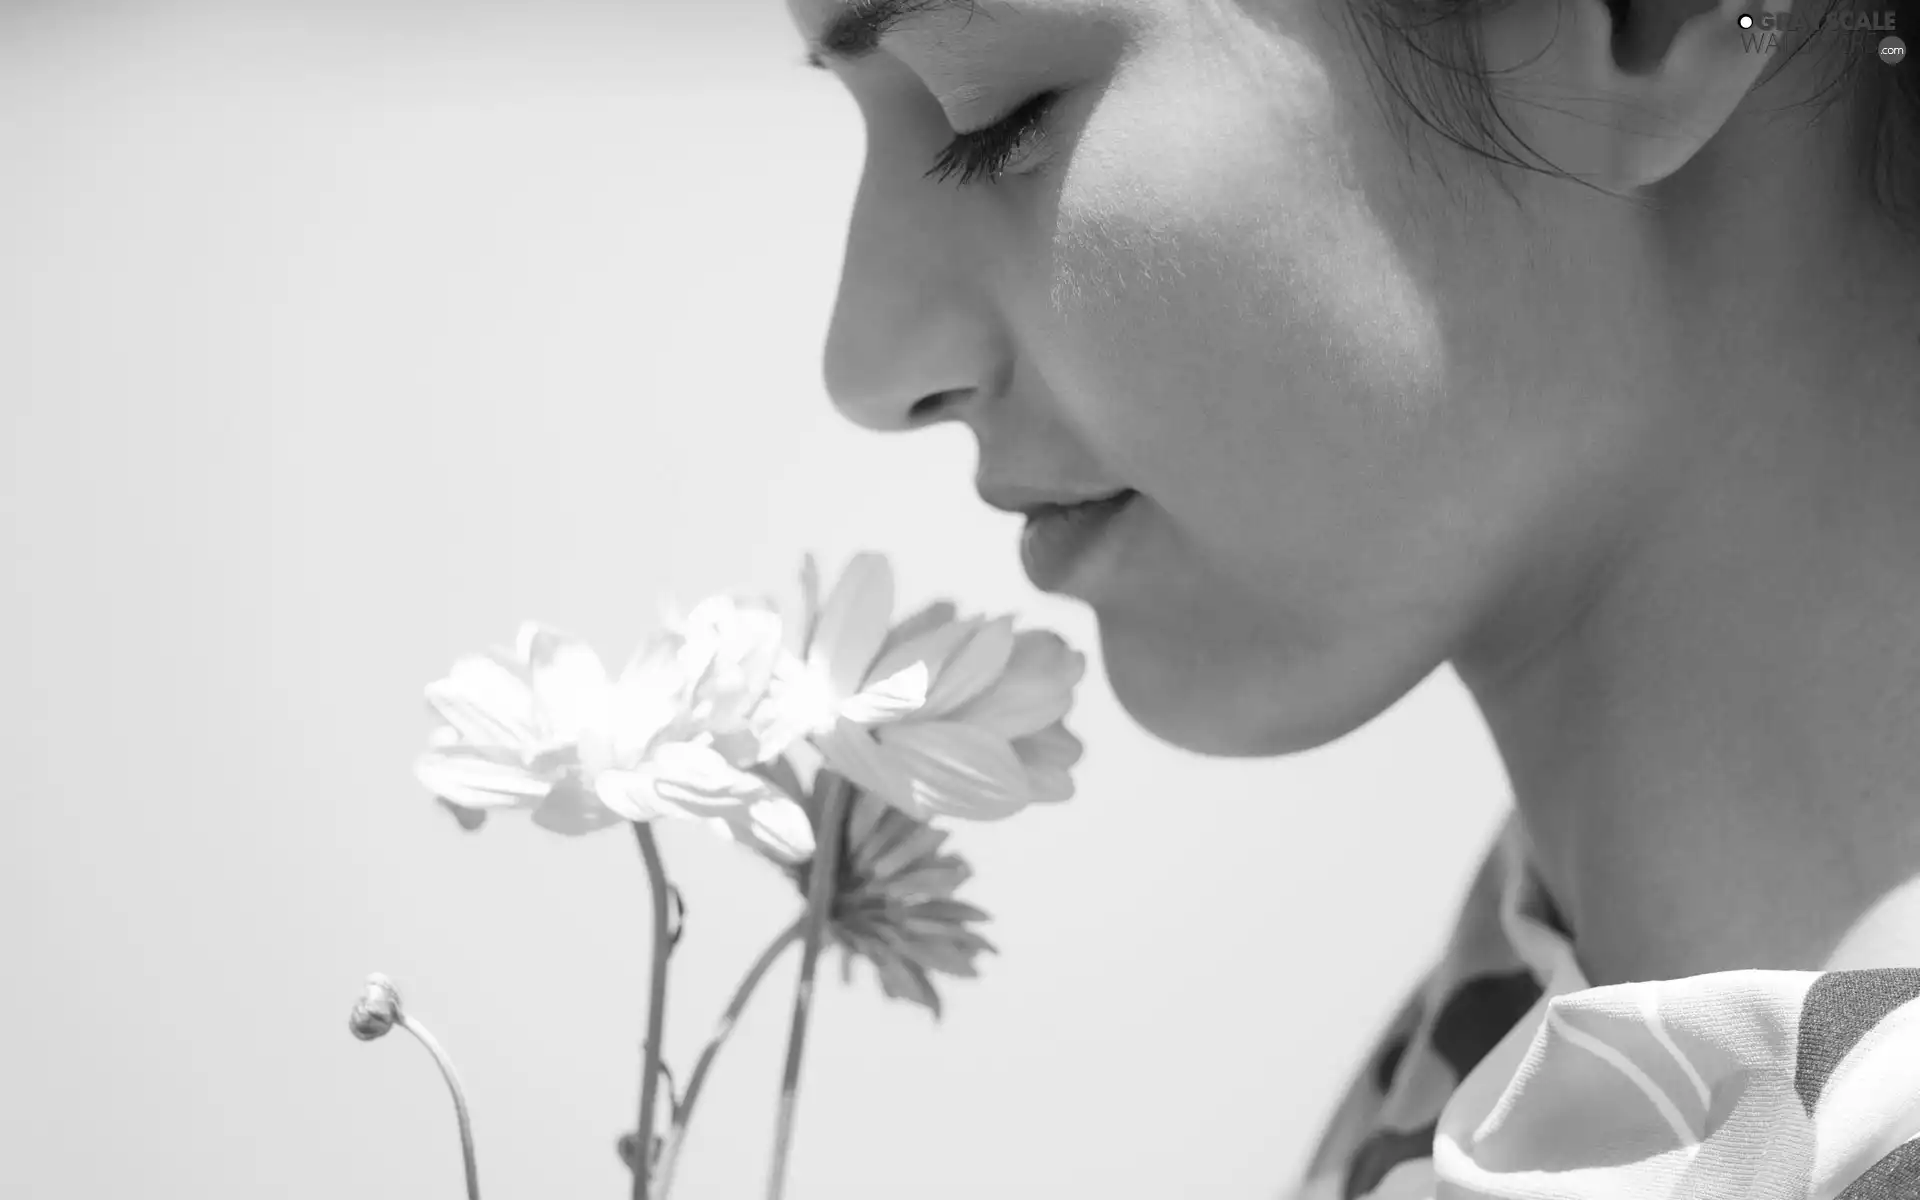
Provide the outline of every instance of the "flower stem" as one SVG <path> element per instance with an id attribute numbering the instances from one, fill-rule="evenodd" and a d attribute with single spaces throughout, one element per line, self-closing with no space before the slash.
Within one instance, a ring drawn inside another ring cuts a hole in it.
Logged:
<path id="1" fill-rule="evenodd" d="M 773 1154 L 768 1183 L 767 1200 L 780 1200 L 784 1193 L 787 1162 L 791 1146 L 799 1082 L 816 968 L 827 930 L 833 900 L 850 785 L 836 776 L 826 784 L 815 857 L 810 867 L 804 951 L 796 993 L 780 1096 Z"/>
<path id="2" fill-rule="evenodd" d="M 412 1017 L 402 1012 L 397 1016 L 397 1022 L 424 1045 L 436 1062 L 452 1094 L 461 1139 L 468 1200 L 480 1200 L 475 1150 L 469 1113 L 462 1086 L 448 1056 L 428 1030 Z"/>
<path id="3" fill-rule="evenodd" d="M 650 1200 L 649 1180 L 653 1163 L 654 1115 L 659 1082 L 665 1009 L 668 956 L 671 949 L 668 906 L 668 885 L 655 837 L 649 823 L 637 822 L 634 827 L 646 870 L 650 892 L 652 915 L 650 992 L 636 1146 L 633 1162 L 632 1200 Z"/>
<path id="4" fill-rule="evenodd" d="M 679 1153 L 682 1148 L 694 1106 L 710 1068 L 762 978 L 785 950 L 800 939 L 805 928 L 804 915 L 792 923 L 768 944 L 743 977 L 693 1070 L 684 1095 L 675 1112 L 659 1163 L 655 1200 L 665 1200 L 670 1191 Z"/>

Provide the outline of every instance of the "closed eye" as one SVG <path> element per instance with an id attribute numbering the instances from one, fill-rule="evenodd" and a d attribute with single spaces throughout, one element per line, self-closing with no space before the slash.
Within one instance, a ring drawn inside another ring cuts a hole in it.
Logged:
<path id="1" fill-rule="evenodd" d="M 1050 89 L 1024 102 L 1003 118 L 981 129 L 960 133 L 942 150 L 925 176 L 943 182 L 958 175 L 958 185 L 964 186 L 978 180 L 997 181 L 1014 158 L 1027 149 L 1038 139 L 1047 113 L 1060 97 L 1060 91 Z"/>

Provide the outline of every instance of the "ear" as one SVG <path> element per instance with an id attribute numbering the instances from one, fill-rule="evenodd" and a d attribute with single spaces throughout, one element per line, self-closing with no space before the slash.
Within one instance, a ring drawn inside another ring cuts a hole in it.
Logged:
<path id="1" fill-rule="evenodd" d="M 1758 28 L 1758 16 L 1788 12 L 1793 0 L 1514 0 L 1491 9 L 1480 30 L 1485 59 L 1502 114 L 1529 145 L 1556 168 L 1611 192 L 1629 192 L 1661 181 L 1688 163 L 1723 126 L 1760 75 L 1780 39 Z M 1752 29 L 1739 26 L 1743 13 L 1756 19 Z"/>

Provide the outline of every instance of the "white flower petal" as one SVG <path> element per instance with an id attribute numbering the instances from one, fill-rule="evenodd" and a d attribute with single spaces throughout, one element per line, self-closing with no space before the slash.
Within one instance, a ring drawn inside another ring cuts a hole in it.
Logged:
<path id="1" fill-rule="evenodd" d="M 745 698 L 742 704 L 750 706 L 765 692 L 784 653 L 783 642 L 784 626 L 778 614 L 770 611 L 747 610 L 742 612 L 739 626 L 731 632 L 724 658 L 730 668 L 723 683 L 730 693 Z"/>
<path id="2" fill-rule="evenodd" d="M 569 777 L 556 786 L 548 797 L 535 810 L 532 819 L 534 824 L 553 832 L 577 837 L 622 823 L 623 817 L 607 808 L 593 791 L 589 791 L 576 777 Z"/>
<path id="3" fill-rule="evenodd" d="M 670 629 L 656 634 L 646 640 L 636 649 L 623 668 L 618 683 L 639 691 L 672 696 L 682 690 L 686 682 L 679 658 L 685 641 Z"/>
<path id="4" fill-rule="evenodd" d="M 800 572 L 798 593 L 795 601 L 782 608 L 789 619 L 783 622 L 785 626 L 783 641 L 787 652 L 796 657 L 804 657 L 814 638 L 820 609 L 820 588 L 817 562 L 810 552 L 803 556 Z"/>
<path id="5" fill-rule="evenodd" d="M 784 659 L 768 691 L 747 721 L 744 732 L 752 740 L 751 761 L 743 761 L 745 741 L 726 738 L 724 751 L 734 765 L 743 767 L 769 761 L 787 752 L 811 730 L 829 725 L 834 713 L 828 696 L 812 697 L 803 670 L 788 671 L 794 660 Z M 724 740 L 716 737 L 716 747 Z"/>
<path id="6" fill-rule="evenodd" d="M 826 730 L 834 723 L 841 698 L 834 696 L 826 670 L 783 655 L 764 701 L 765 709 L 759 716 L 770 726 L 806 734 Z"/>
<path id="7" fill-rule="evenodd" d="M 672 637 L 656 636 L 638 651 L 609 690 L 603 718 L 609 766 L 631 766 L 680 713 L 681 679 L 677 661 L 677 645 Z"/>
<path id="8" fill-rule="evenodd" d="M 1007 668 L 1015 643 L 1011 617 L 1001 617 L 981 624 L 938 674 L 922 714 L 925 719 L 935 719 L 977 696 L 991 686 Z"/>
<path id="9" fill-rule="evenodd" d="M 479 809 L 532 807 L 549 793 L 556 781 L 532 773 L 517 762 L 490 755 L 482 748 L 456 745 L 429 749 L 415 761 L 415 776 L 430 792 L 460 806 Z"/>
<path id="10" fill-rule="evenodd" d="M 657 791 L 655 775 L 651 770 L 614 768 L 600 771 L 594 778 L 594 793 L 600 804 L 610 812 L 627 821 L 646 822 L 676 810 L 662 803 Z"/>
<path id="11" fill-rule="evenodd" d="M 983 623 L 979 618 L 969 618 L 931 626 L 911 636 L 899 639 L 881 652 L 868 673 L 869 680 L 892 676 L 915 662 L 925 664 L 931 677 L 937 677 L 953 657 L 969 640 Z"/>
<path id="12" fill-rule="evenodd" d="M 936 601 L 896 623 L 883 643 L 877 661 L 884 662 L 902 647 L 940 629 L 955 624 L 959 618 L 954 603 L 947 601 Z M 874 674 L 892 673 L 883 670 L 876 664 Z"/>
<path id="13" fill-rule="evenodd" d="M 773 783 L 781 792 L 799 802 L 807 793 L 798 770 L 792 760 L 782 757 L 754 767 L 755 772 Z"/>
<path id="14" fill-rule="evenodd" d="M 426 686 L 425 697 L 441 718 L 458 731 L 463 739 L 476 745 L 527 746 L 537 739 L 534 722 L 532 693 L 525 679 L 494 657 L 474 655 L 457 660 L 447 677 Z"/>
<path id="15" fill-rule="evenodd" d="M 822 607 L 807 656 L 809 665 L 825 671 L 836 695 L 843 698 L 856 694 L 886 636 L 893 606 L 893 582 L 890 565 L 882 555 L 868 552 L 854 556 Z"/>
<path id="16" fill-rule="evenodd" d="M 883 727 L 876 735 L 883 759 L 895 774 L 908 783 L 907 811 L 915 816 L 946 815 L 973 820 L 996 820 L 1013 814 L 1031 802 L 1026 770 L 1006 739 L 978 727 L 950 722 L 932 722 Z"/>
<path id="17" fill-rule="evenodd" d="M 1029 768 L 1047 768 L 1068 769 L 1078 763 L 1084 751 L 1083 743 L 1059 721 L 1036 733 L 1015 739 L 1012 744 L 1016 754 Z"/>
<path id="18" fill-rule="evenodd" d="M 728 812 L 708 822 L 733 840 L 778 862 L 789 864 L 803 862 L 815 852 L 815 841 L 812 827 L 803 809 L 789 797 L 781 795 Z"/>
<path id="19" fill-rule="evenodd" d="M 755 730 L 743 726 L 731 729 L 713 731 L 709 736 L 709 745 L 731 766 L 744 770 L 756 765 L 765 759 L 760 738 Z"/>
<path id="20" fill-rule="evenodd" d="M 779 614 L 764 601 L 720 596 L 703 603 L 689 620 L 685 630 L 691 648 L 689 718 L 714 732 L 731 731 L 753 722 L 779 670 L 788 658 L 783 646 L 783 626 Z"/>
<path id="21" fill-rule="evenodd" d="M 860 788 L 899 806 L 903 806 L 911 802 L 907 782 L 894 771 L 871 732 L 849 721 L 841 720 L 824 734 L 816 735 L 814 741 L 828 767 Z"/>
<path id="22" fill-rule="evenodd" d="M 569 742 L 578 738 L 582 729 L 604 724 L 609 689 L 606 671 L 592 649 L 582 642 L 561 635 L 544 633 L 534 636 L 529 664 L 530 680 L 534 698 L 536 725 L 543 740 Z"/>
<path id="23" fill-rule="evenodd" d="M 682 623 L 685 615 L 676 599 L 669 595 L 660 595 L 655 602 L 655 626 L 664 629 L 671 629 Z"/>
<path id="24" fill-rule="evenodd" d="M 1029 792 L 1034 803 L 1062 803 L 1073 798 L 1075 786 L 1070 772 L 1059 768 L 1039 767 L 1029 769 L 1027 779 Z"/>
<path id="25" fill-rule="evenodd" d="M 1012 743 L 1013 751 L 1027 769 L 1029 786 L 1036 802 L 1054 803 L 1063 802 L 1074 797 L 1075 787 L 1070 770 L 1079 760 L 1083 752 L 1082 742 L 1057 721 L 1038 733 L 1015 739 Z"/>
<path id="26" fill-rule="evenodd" d="M 695 743 L 670 743 L 653 748 L 647 764 L 655 778 L 655 790 L 660 799 L 695 815 L 721 815 L 724 811 L 770 800 L 782 794 L 766 778 L 734 767 L 712 747 Z"/>
<path id="27" fill-rule="evenodd" d="M 573 640 L 569 635 L 536 621 L 529 620 L 521 623 L 517 630 L 513 652 L 514 661 L 523 667 L 530 665 L 541 651 L 541 647 L 549 642 Z"/>
<path id="28" fill-rule="evenodd" d="M 920 711 L 928 704 L 931 675 L 926 663 L 915 661 L 891 676 L 878 680 L 839 706 L 838 715 L 857 724 L 872 725 L 901 719 Z"/>
<path id="29" fill-rule="evenodd" d="M 1006 668 L 991 688 L 945 715 L 947 719 L 978 725 L 1012 739 L 1034 734 L 1064 717 L 1072 705 L 1074 688 L 1085 675 L 1085 656 L 1071 649 L 1057 633 L 1031 630 L 1017 633 Z"/>

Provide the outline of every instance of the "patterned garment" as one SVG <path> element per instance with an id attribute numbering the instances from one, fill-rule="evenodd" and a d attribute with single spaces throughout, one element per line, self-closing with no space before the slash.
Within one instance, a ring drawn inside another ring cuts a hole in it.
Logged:
<path id="1" fill-rule="evenodd" d="M 1524 833 L 1510 818 L 1476 877 L 1444 955 L 1383 1035 L 1377 1050 L 1336 1111 L 1296 1200 L 1920 1200 L 1920 969 L 1834 972 L 1734 971 L 1681 979 L 1590 988 L 1575 960 L 1569 934 L 1528 864 Z"/>

